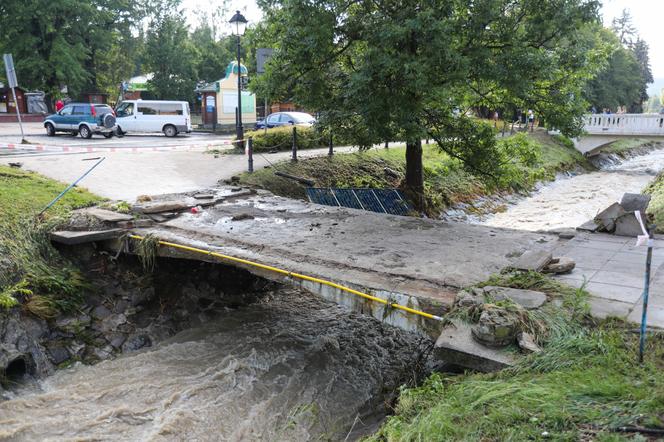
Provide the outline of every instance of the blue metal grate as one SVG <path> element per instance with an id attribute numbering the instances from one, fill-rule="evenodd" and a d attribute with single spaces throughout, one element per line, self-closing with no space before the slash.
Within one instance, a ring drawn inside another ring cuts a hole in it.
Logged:
<path id="1" fill-rule="evenodd" d="M 333 206 L 339 206 L 376 212 L 397 215 L 406 215 L 412 210 L 401 193 L 396 189 L 368 189 L 364 188 L 354 189 L 320 188 L 307 188 L 306 190 L 309 200 L 314 203 Z"/>

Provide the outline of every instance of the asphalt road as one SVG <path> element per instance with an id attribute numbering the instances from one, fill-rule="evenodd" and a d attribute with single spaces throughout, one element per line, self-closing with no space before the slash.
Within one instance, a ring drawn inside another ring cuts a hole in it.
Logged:
<path id="1" fill-rule="evenodd" d="M 149 135 L 129 136 L 119 139 L 107 140 L 102 137 L 85 140 L 65 135 L 54 137 L 47 137 L 38 123 L 32 123 L 25 137 L 32 142 L 47 140 L 49 145 L 75 147 L 93 146 L 95 151 L 73 153 L 58 151 L 41 152 L 0 149 L 0 164 L 19 161 L 24 169 L 34 171 L 65 183 L 73 182 L 95 163 L 88 159 L 105 157 L 104 161 L 78 185 L 101 196 L 114 199 L 133 201 L 140 195 L 154 195 L 190 191 L 215 187 L 217 183 L 247 170 L 248 163 L 246 155 L 229 154 L 216 156 L 205 152 L 207 144 L 222 143 L 230 138 L 217 135 L 195 134 L 166 139 L 163 135 Z M 254 169 L 258 170 L 275 162 L 288 159 L 292 153 L 286 151 L 272 154 L 254 155 Z M 17 126 L 0 124 L 0 143 L 20 142 L 20 133 Z M 302 158 L 327 155 L 328 148 L 300 151 L 297 157 Z M 357 151 L 356 147 L 341 147 L 334 150 L 340 153 Z M 153 151 L 160 146 L 177 149 Z M 230 149 L 229 144 L 219 144 L 218 148 Z M 190 146 L 200 146 L 190 151 Z"/>

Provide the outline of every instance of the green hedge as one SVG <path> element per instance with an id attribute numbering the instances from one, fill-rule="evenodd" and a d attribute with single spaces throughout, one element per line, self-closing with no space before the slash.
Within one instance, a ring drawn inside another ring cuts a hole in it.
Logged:
<path id="1" fill-rule="evenodd" d="M 258 152 L 262 152 L 274 150 L 279 150 L 283 151 L 292 149 L 293 126 L 284 126 L 286 127 L 271 128 L 266 131 L 262 129 L 261 130 L 249 131 L 245 133 L 245 138 L 252 137 L 254 151 Z M 321 134 L 312 128 L 297 126 L 297 145 L 298 149 L 309 149 L 329 146 L 327 139 Z"/>

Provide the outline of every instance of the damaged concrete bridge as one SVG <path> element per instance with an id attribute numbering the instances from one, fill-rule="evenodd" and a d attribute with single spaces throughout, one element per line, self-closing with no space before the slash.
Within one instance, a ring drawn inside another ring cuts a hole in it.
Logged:
<path id="1" fill-rule="evenodd" d="M 91 208 L 79 211 L 73 223 L 85 231 L 54 232 L 54 241 L 71 244 L 94 241 L 109 249 L 135 253 L 137 241 L 127 240 L 127 232 L 142 238 L 149 235 L 183 247 L 158 246 L 157 253 L 162 257 L 209 261 L 239 267 L 268 280 L 296 285 L 324 298 L 410 331 L 426 332 L 435 337 L 440 333 L 441 323 L 353 295 L 335 286 L 339 285 L 410 308 L 441 316 L 451 308 L 460 289 L 485 281 L 489 276 L 515 264 L 523 256 L 549 255 L 557 249 L 569 249 L 573 242 L 582 246 L 587 238 L 511 230 L 409 217 L 386 215 L 344 208 L 329 207 L 278 197 L 266 192 L 235 188 L 221 188 L 204 194 L 164 195 L 134 206 L 132 216 Z M 203 250 L 235 258 L 231 261 L 197 251 Z M 295 279 L 289 272 L 311 276 L 310 280 Z M 271 266 L 286 271 L 278 273 L 264 267 Z M 312 279 L 327 280 L 333 284 L 322 284 Z M 241 260 L 262 265 L 251 265 Z"/>

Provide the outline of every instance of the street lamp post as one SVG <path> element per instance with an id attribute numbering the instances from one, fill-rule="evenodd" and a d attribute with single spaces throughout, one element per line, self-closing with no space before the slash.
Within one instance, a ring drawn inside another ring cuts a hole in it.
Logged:
<path id="1" fill-rule="evenodd" d="M 238 10 L 229 22 L 232 27 L 232 33 L 237 36 L 237 55 L 238 95 L 237 117 L 236 136 L 237 140 L 243 140 L 244 136 L 243 132 L 242 117 L 241 90 L 241 64 L 240 60 L 241 54 L 240 38 L 244 33 L 246 28 L 247 22 L 246 18 Z"/>

